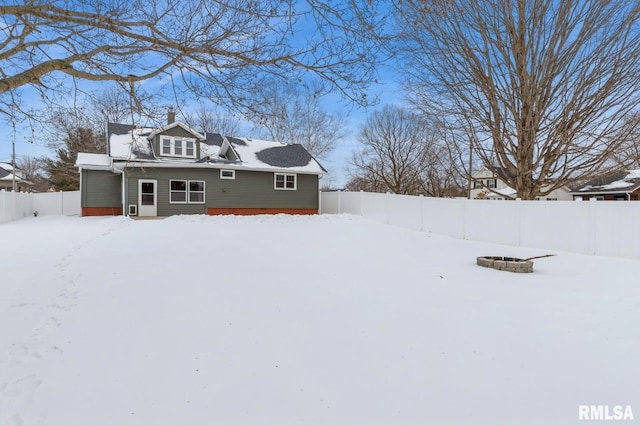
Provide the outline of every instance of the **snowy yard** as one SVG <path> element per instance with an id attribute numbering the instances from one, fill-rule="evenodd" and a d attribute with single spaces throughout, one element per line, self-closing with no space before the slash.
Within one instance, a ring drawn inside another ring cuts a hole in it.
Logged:
<path id="1" fill-rule="evenodd" d="M 159 221 L 134 221 L 124 218 L 40 217 L 0 225 L 3 247 L 0 257 L 0 425 L 275 425 L 557 425 L 578 424 L 578 405 L 630 405 L 637 420 L 640 416 L 640 261 L 566 254 L 536 261 L 533 274 L 513 274 L 475 266 L 476 255 L 535 256 L 545 251 L 461 241 L 373 223 L 351 216 L 175 217 Z"/>

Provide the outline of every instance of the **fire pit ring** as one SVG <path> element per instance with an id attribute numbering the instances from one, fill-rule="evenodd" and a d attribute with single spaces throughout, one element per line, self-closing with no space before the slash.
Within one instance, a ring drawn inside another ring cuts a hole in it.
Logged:
<path id="1" fill-rule="evenodd" d="M 511 257 L 495 256 L 479 256 L 477 259 L 477 265 L 485 267 L 517 273 L 529 273 L 533 272 L 533 261 L 529 259 L 523 259 Z"/>

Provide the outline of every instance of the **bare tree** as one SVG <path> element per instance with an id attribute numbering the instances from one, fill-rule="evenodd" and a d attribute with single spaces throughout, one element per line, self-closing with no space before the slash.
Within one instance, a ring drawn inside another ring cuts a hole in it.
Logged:
<path id="1" fill-rule="evenodd" d="M 42 159 L 29 156 L 21 156 L 17 162 L 17 166 L 23 173 L 25 179 L 33 183 L 32 189 L 37 192 L 41 192 L 46 191 L 51 187 L 45 178 L 44 163 Z"/>
<path id="2" fill-rule="evenodd" d="M 317 159 L 326 159 L 333 149 L 336 143 L 346 136 L 345 116 L 328 112 L 320 104 L 321 87 L 313 86 L 286 84 L 273 80 L 263 86 L 260 91 L 260 100 L 252 109 L 249 118 L 260 128 L 265 129 L 268 138 L 278 141 L 301 144 Z"/>
<path id="3" fill-rule="evenodd" d="M 190 0 L 149 1 L 145 0 L 55 0 L 49 1 L 14 0 L 0 4 L 0 22 L 3 38 L 0 42 L 0 113 L 14 120 L 21 111 L 19 89 L 28 88 L 38 91 L 44 100 L 52 101 L 56 92 L 66 98 L 80 81 L 117 82 L 127 93 L 136 94 L 133 84 L 155 78 L 159 84 L 171 85 L 175 91 L 187 90 L 194 95 L 237 107 L 253 105 L 253 95 L 266 75 L 283 79 L 316 78 L 357 102 L 366 103 L 366 88 L 374 76 L 377 46 L 369 34 L 381 25 L 384 17 L 375 12 L 375 2 L 354 0 L 342 3 L 317 0 L 265 0 L 261 1 L 229 0 L 224 1 Z"/>
<path id="4" fill-rule="evenodd" d="M 186 124 L 204 133 L 219 133 L 226 136 L 238 136 L 240 131 L 240 123 L 229 114 L 220 113 L 214 110 L 203 107 L 201 107 L 192 113 L 182 113 Z"/>
<path id="5" fill-rule="evenodd" d="M 351 163 L 354 167 L 351 180 L 347 186 L 351 189 L 359 189 L 379 192 L 386 191 L 401 194 L 424 194 L 434 196 L 449 195 L 449 187 L 455 186 L 451 166 L 445 167 L 447 159 L 444 148 L 439 142 L 439 137 L 433 121 L 417 115 L 405 109 L 388 105 L 370 116 L 362 127 L 359 136 L 359 142 L 364 146 L 361 151 L 354 153 Z"/>
<path id="6" fill-rule="evenodd" d="M 517 190 L 518 198 L 532 199 L 567 184 L 611 167 L 611 157 L 633 133 L 633 126 L 623 126 L 626 116 L 640 105 L 639 61 L 640 57 L 639 2 L 630 0 L 605 1 L 507 0 L 461 0 L 434 2 L 426 10 L 422 1 L 409 0 L 395 3 L 401 34 L 398 50 L 404 53 L 408 92 L 416 105 L 437 99 L 442 115 L 458 127 L 475 154 L 490 168 L 499 167 L 507 172 L 507 184 Z"/>

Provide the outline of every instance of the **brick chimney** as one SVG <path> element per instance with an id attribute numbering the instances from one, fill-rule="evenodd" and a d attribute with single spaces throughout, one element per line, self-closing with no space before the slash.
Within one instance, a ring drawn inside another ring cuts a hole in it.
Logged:
<path id="1" fill-rule="evenodd" d="M 167 122 L 169 125 L 175 122 L 175 113 L 172 106 L 171 105 L 168 109 Z"/>

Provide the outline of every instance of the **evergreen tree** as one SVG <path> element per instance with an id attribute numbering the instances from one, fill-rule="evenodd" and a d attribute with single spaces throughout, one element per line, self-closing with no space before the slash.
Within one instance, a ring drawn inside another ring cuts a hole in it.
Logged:
<path id="1" fill-rule="evenodd" d="M 46 178 L 52 188 L 63 191 L 79 190 L 80 181 L 79 174 L 76 164 L 77 156 L 78 152 L 97 153 L 105 153 L 105 138 L 103 134 L 96 135 L 91 129 L 79 127 L 74 129 L 69 130 L 67 136 L 64 140 L 64 145 L 56 150 L 56 158 L 43 158 L 44 168 L 47 175 Z"/>

